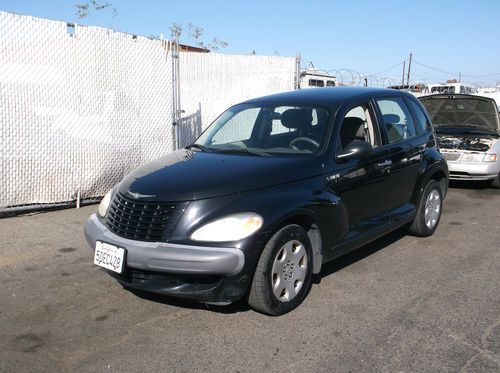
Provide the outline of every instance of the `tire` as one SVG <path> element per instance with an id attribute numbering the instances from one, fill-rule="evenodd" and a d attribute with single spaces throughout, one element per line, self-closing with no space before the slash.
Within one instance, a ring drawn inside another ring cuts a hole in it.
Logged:
<path id="1" fill-rule="evenodd" d="M 427 237 L 432 235 L 436 230 L 439 223 L 442 211 L 442 201 L 443 201 L 441 189 L 438 182 L 435 180 L 430 180 L 425 187 L 421 197 L 415 218 L 409 229 L 411 235 L 422 237 Z"/>
<path id="2" fill-rule="evenodd" d="M 500 172 L 495 179 L 493 179 L 490 185 L 493 188 L 500 189 Z"/>
<path id="3" fill-rule="evenodd" d="M 310 290 L 313 264 L 311 243 L 304 229 L 298 225 L 288 225 L 278 230 L 266 244 L 258 262 L 247 300 L 250 306 L 255 310 L 266 314 L 275 316 L 284 314 L 293 310 L 304 300 Z"/>

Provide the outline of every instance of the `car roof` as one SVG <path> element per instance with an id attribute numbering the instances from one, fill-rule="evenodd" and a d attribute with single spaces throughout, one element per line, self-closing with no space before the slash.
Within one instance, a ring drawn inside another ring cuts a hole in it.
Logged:
<path id="1" fill-rule="evenodd" d="M 252 103 L 279 102 L 294 104 L 315 104 L 327 106 L 338 106 L 346 102 L 364 99 L 368 100 L 373 98 L 382 97 L 401 97 L 403 96 L 412 98 L 415 97 L 405 92 L 391 89 L 359 87 L 323 87 L 319 88 L 314 88 L 302 89 L 251 99 L 243 103 Z"/>

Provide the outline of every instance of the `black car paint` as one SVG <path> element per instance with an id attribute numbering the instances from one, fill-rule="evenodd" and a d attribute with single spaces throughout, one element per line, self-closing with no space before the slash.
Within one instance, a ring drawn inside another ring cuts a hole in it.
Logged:
<path id="1" fill-rule="evenodd" d="M 171 201 L 190 201 L 168 242 L 182 244 L 193 244 L 190 236 L 196 229 L 209 222 L 230 214 L 240 212 L 255 212 L 263 217 L 264 224 L 259 232 L 241 241 L 221 243 L 201 242 L 207 246 L 239 247 L 245 254 L 244 268 L 239 274 L 218 279 L 209 287 L 192 286 L 160 275 L 142 287 L 149 290 L 202 301 L 219 302 L 235 301 L 244 295 L 251 281 L 257 262 L 265 244 L 277 228 L 293 222 L 303 224 L 310 228 L 309 233 L 322 263 L 332 260 L 413 220 L 423 188 L 430 178 L 441 178 L 444 193 L 447 185 L 447 164 L 436 148 L 436 141 L 431 129 L 422 135 L 392 144 L 387 144 L 384 126 L 380 126 L 385 145 L 375 148 L 370 158 L 342 161 L 336 158 L 338 151 L 336 140 L 343 115 L 351 108 L 365 102 L 374 103 L 373 98 L 402 97 L 406 100 L 413 100 L 423 107 L 413 96 L 393 90 L 340 88 L 333 90 L 323 88 L 275 95 L 248 101 L 252 103 L 264 102 L 321 105 L 328 108 L 335 117 L 329 128 L 329 138 L 317 155 L 259 157 L 259 156 L 205 152 L 199 149 L 182 149 L 141 167 L 127 176 L 116 189 L 124 193 L 128 191 L 153 196 L 144 199 Z M 379 166 L 388 160 L 392 161 L 392 166 Z M 377 114 L 376 121 L 381 124 L 381 117 Z M 129 285 L 122 275 L 121 281 Z"/>
<path id="2" fill-rule="evenodd" d="M 154 195 L 153 199 L 168 201 L 187 201 L 210 198 L 240 192 L 261 189 L 280 184 L 284 184 L 322 174 L 321 167 L 314 158 L 292 157 L 272 157 L 206 152 L 195 150 L 181 149 L 140 167 L 126 177 L 121 184 L 121 190 L 146 195 Z"/>

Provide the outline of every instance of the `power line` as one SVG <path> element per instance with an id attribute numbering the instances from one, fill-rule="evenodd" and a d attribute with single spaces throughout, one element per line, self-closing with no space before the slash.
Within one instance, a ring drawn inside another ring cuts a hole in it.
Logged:
<path id="1" fill-rule="evenodd" d="M 377 75 L 391 70 L 402 65 L 405 61 L 402 61 L 397 64 L 381 71 L 375 73 L 371 73 L 367 75 Z"/>
<path id="2" fill-rule="evenodd" d="M 422 63 L 415 60 L 413 60 L 413 62 L 419 65 L 434 71 L 453 76 L 457 75 L 457 72 L 451 72 L 442 70 Z M 499 76 L 500 74 L 500 73 L 492 73 L 494 74 L 478 75 L 474 75 L 460 74 L 464 77 L 475 78 L 483 78 L 488 77 Z"/>

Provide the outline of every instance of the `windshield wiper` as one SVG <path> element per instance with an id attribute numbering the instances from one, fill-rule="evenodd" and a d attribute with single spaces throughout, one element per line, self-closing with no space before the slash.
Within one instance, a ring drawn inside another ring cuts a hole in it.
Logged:
<path id="1" fill-rule="evenodd" d="M 247 148 L 235 148 L 231 149 L 217 149 L 217 152 L 231 154 L 246 154 L 256 156 L 269 156 L 270 154 L 263 152 L 258 152 L 250 150 Z"/>
<path id="2" fill-rule="evenodd" d="M 193 143 L 184 148 L 189 150 L 194 148 L 197 149 L 201 150 L 205 152 L 213 152 L 216 150 L 214 149 L 208 148 L 204 146 L 199 144 Z"/>

